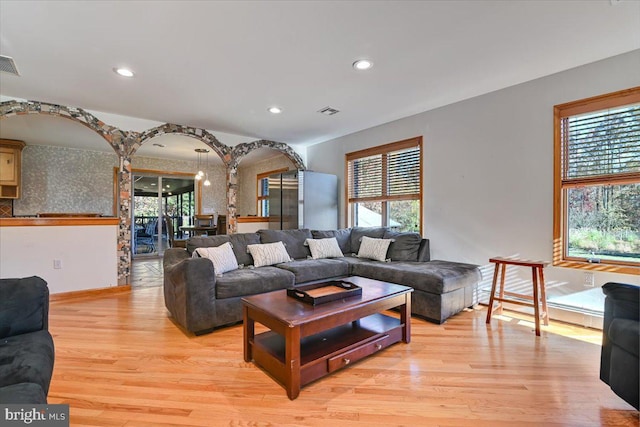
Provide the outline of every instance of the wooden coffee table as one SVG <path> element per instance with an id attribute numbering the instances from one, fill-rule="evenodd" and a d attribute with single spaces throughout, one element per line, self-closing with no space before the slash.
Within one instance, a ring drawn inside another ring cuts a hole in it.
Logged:
<path id="1" fill-rule="evenodd" d="M 284 386 L 290 399 L 297 399 L 301 387 L 307 384 L 400 341 L 410 343 L 411 288 L 404 286 L 355 276 L 342 279 L 362 287 L 362 295 L 313 306 L 288 296 L 285 289 L 243 298 L 244 361 L 253 361 Z M 380 313 L 396 307 L 400 308 L 400 319 Z M 255 321 L 267 327 L 269 331 L 255 335 Z"/>

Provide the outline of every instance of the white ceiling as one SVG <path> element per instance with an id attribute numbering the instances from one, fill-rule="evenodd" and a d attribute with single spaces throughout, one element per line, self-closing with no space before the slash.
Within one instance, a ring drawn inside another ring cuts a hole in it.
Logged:
<path id="1" fill-rule="evenodd" d="M 14 116 L 4 119 L 0 123 L 0 138 L 23 140 L 29 145 L 46 145 L 112 153 L 116 154 L 109 144 L 97 133 L 85 126 L 74 121 L 54 116 L 33 114 Z M 179 134 L 164 134 L 153 138 L 139 148 L 136 152 L 136 156 L 193 161 L 197 159 L 196 149 L 209 149 L 208 157 L 204 153 L 200 159 L 216 165 L 224 164 L 219 156 L 215 153 L 200 140 Z M 259 148 L 247 154 L 242 161 L 241 165 L 248 165 L 282 155 L 279 151 L 267 148 Z"/>
<path id="2" fill-rule="evenodd" d="M 565 1 L 345 1 L 259 2 L 190 1 L 0 1 L 0 54 L 15 58 L 21 77 L 0 73 L 0 94 L 7 96 L 55 103 L 160 122 L 177 123 L 221 132 L 300 145 L 313 144 L 529 80 L 640 48 L 640 1 L 621 0 Z M 370 58 L 375 64 L 372 70 L 357 73 L 350 65 L 358 58 Z M 137 74 L 132 80 L 119 77 L 111 69 L 126 65 Z M 341 111 L 328 117 L 316 111 L 328 105 Z M 278 116 L 266 112 L 270 105 L 278 105 L 285 111 Z"/>

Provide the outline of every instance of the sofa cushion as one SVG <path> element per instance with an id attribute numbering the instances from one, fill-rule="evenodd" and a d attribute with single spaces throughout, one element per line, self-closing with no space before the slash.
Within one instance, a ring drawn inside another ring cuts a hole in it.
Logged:
<path id="1" fill-rule="evenodd" d="M 312 230 L 311 232 L 314 239 L 321 239 L 335 237 L 341 250 L 344 255 L 349 255 L 352 253 L 351 246 L 351 228 L 345 228 L 347 229 L 329 230 Z"/>
<path id="2" fill-rule="evenodd" d="M 23 278 L 8 278 L 0 280 L 0 338 L 44 329 L 48 328 L 48 313 L 49 293 L 46 281 L 39 277 L 34 276 Z"/>
<path id="3" fill-rule="evenodd" d="M 54 347 L 52 338 L 48 331 L 43 330 L 0 339 L 0 387 L 15 384 L 29 382 L 38 384 L 47 395 L 52 374 L 54 362 Z"/>
<path id="4" fill-rule="evenodd" d="M 351 266 L 351 265 L 358 264 L 368 264 L 372 262 L 371 260 L 367 259 L 362 259 L 355 256 L 346 256 L 342 258 L 339 258 L 339 261 L 346 263 Z M 349 275 L 353 275 L 350 267 Z"/>
<path id="5" fill-rule="evenodd" d="M 196 248 L 195 253 L 201 257 L 210 259 L 213 264 L 216 275 L 221 275 L 229 271 L 232 271 L 238 269 L 238 264 L 230 242 L 227 242 L 217 247 Z"/>
<path id="6" fill-rule="evenodd" d="M 292 260 L 282 242 L 276 242 L 272 243 L 258 244 L 247 246 L 252 256 L 256 267 L 268 266 L 290 261 Z"/>
<path id="7" fill-rule="evenodd" d="M 637 320 L 633 320 L 620 318 L 614 318 L 609 327 L 608 334 L 610 339 L 614 344 L 623 349 L 637 358 L 639 357 L 640 349 L 640 324 Z"/>
<path id="8" fill-rule="evenodd" d="M 229 272 L 216 279 L 216 299 L 222 299 L 245 296 L 274 291 L 274 290 L 285 289 L 294 285 L 295 275 L 291 272 L 280 268 L 267 266 L 269 267 L 256 267 L 240 269 Z"/>
<path id="9" fill-rule="evenodd" d="M 360 247 L 361 239 L 364 235 L 371 238 L 383 238 L 386 228 L 384 227 L 355 227 L 351 229 L 350 244 L 350 249 L 352 253 L 358 253 Z"/>
<path id="10" fill-rule="evenodd" d="M 399 284 L 412 287 L 417 290 L 435 294 L 443 294 L 461 288 L 475 285 L 481 279 L 477 265 L 445 261 L 413 262 L 394 262 L 386 263 L 375 261 L 366 262 L 351 264 L 352 270 L 351 274 Z"/>
<path id="11" fill-rule="evenodd" d="M 386 256 L 393 261 L 418 261 L 418 256 L 422 238 L 419 233 L 411 232 L 397 232 L 386 230 L 383 239 L 393 239 Z"/>
<path id="12" fill-rule="evenodd" d="M 311 258 L 315 259 L 332 258 L 336 258 L 343 257 L 344 255 L 341 250 L 335 237 L 320 239 L 307 239 L 306 243 L 309 247 L 311 254 Z"/>
<path id="13" fill-rule="evenodd" d="M 231 235 L 197 236 L 190 238 L 187 242 L 187 250 L 191 255 L 197 247 L 216 247 L 228 242 L 232 243 L 233 250 L 238 264 L 243 265 L 249 265 L 253 264 L 253 259 L 246 249 L 249 244 L 260 244 L 260 236 L 255 233 L 237 233 Z"/>
<path id="14" fill-rule="evenodd" d="M 34 383 L 19 383 L 0 388 L 0 404 L 46 404 L 47 402 L 44 392 L 38 384 Z"/>
<path id="15" fill-rule="evenodd" d="M 279 268 L 284 269 L 292 272 L 295 276 L 296 285 L 301 283 L 349 275 L 349 264 L 341 261 L 342 257 L 338 259 L 318 259 L 298 260 L 283 264 L 276 265 Z"/>
<path id="16" fill-rule="evenodd" d="M 258 231 L 261 243 L 272 243 L 280 241 L 283 242 L 289 255 L 294 259 L 306 259 L 310 254 L 309 248 L 305 244 L 306 239 L 313 238 L 309 229 L 289 230 L 263 230 Z"/>
<path id="17" fill-rule="evenodd" d="M 237 233 L 229 236 L 236 257 L 239 264 L 247 266 L 253 264 L 253 259 L 248 250 L 248 245 L 256 244 L 260 244 L 260 236 L 256 233 Z"/>
<path id="18" fill-rule="evenodd" d="M 223 243 L 230 242 L 230 235 L 215 235 L 213 236 L 197 236 L 191 237 L 187 240 L 186 247 L 187 250 L 190 255 L 194 254 L 196 248 L 203 247 L 216 247 L 222 245 Z"/>
<path id="19" fill-rule="evenodd" d="M 379 261 L 386 261 L 387 257 L 388 248 L 391 243 L 391 239 L 378 239 L 365 236 L 361 237 L 361 242 L 359 250 L 357 254 L 358 258 L 364 258 L 371 259 Z"/>

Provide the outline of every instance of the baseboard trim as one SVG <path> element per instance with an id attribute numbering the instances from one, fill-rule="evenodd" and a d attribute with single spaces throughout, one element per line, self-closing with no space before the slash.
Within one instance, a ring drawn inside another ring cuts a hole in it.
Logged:
<path id="1" fill-rule="evenodd" d="M 80 299 L 101 297 L 107 295 L 131 292 L 131 285 L 124 285 L 93 289 L 67 292 L 52 294 L 50 296 L 50 302 L 59 302 Z"/>

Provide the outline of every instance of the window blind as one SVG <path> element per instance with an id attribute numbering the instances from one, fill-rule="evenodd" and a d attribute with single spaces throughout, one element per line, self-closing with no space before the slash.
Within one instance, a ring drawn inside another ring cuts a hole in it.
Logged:
<path id="1" fill-rule="evenodd" d="M 349 181 L 348 194 L 350 202 L 366 200 L 385 199 L 389 197 L 420 197 L 420 146 L 411 148 L 373 155 L 366 157 L 350 160 L 348 166 Z"/>
<path id="2" fill-rule="evenodd" d="M 562 164 L 562 182 L 566 183 L 599 177 L 612 179 L 619 175 L 640 173 L 640 104 L 636 104 L 585 114 L 566 117 L 561 118 Z"/>
<path id="3" fill-rule="evenodd" d="M 382 178 L 383 174 L 382 167 L 382 155 L 377 155 L 359 159 L 353 160 L 349 162 L 349 200 L 364 199 L 380 197 L 383 195 L 382 186 Z"/>
<path id="4" fill-rule="evenodd" d="M 388 160 L 388 190 L 387 195 L 392 196 L 418 194 L 420 193 L 420 151 L 417 147 L 410 149 L 387 154 Z"/>

